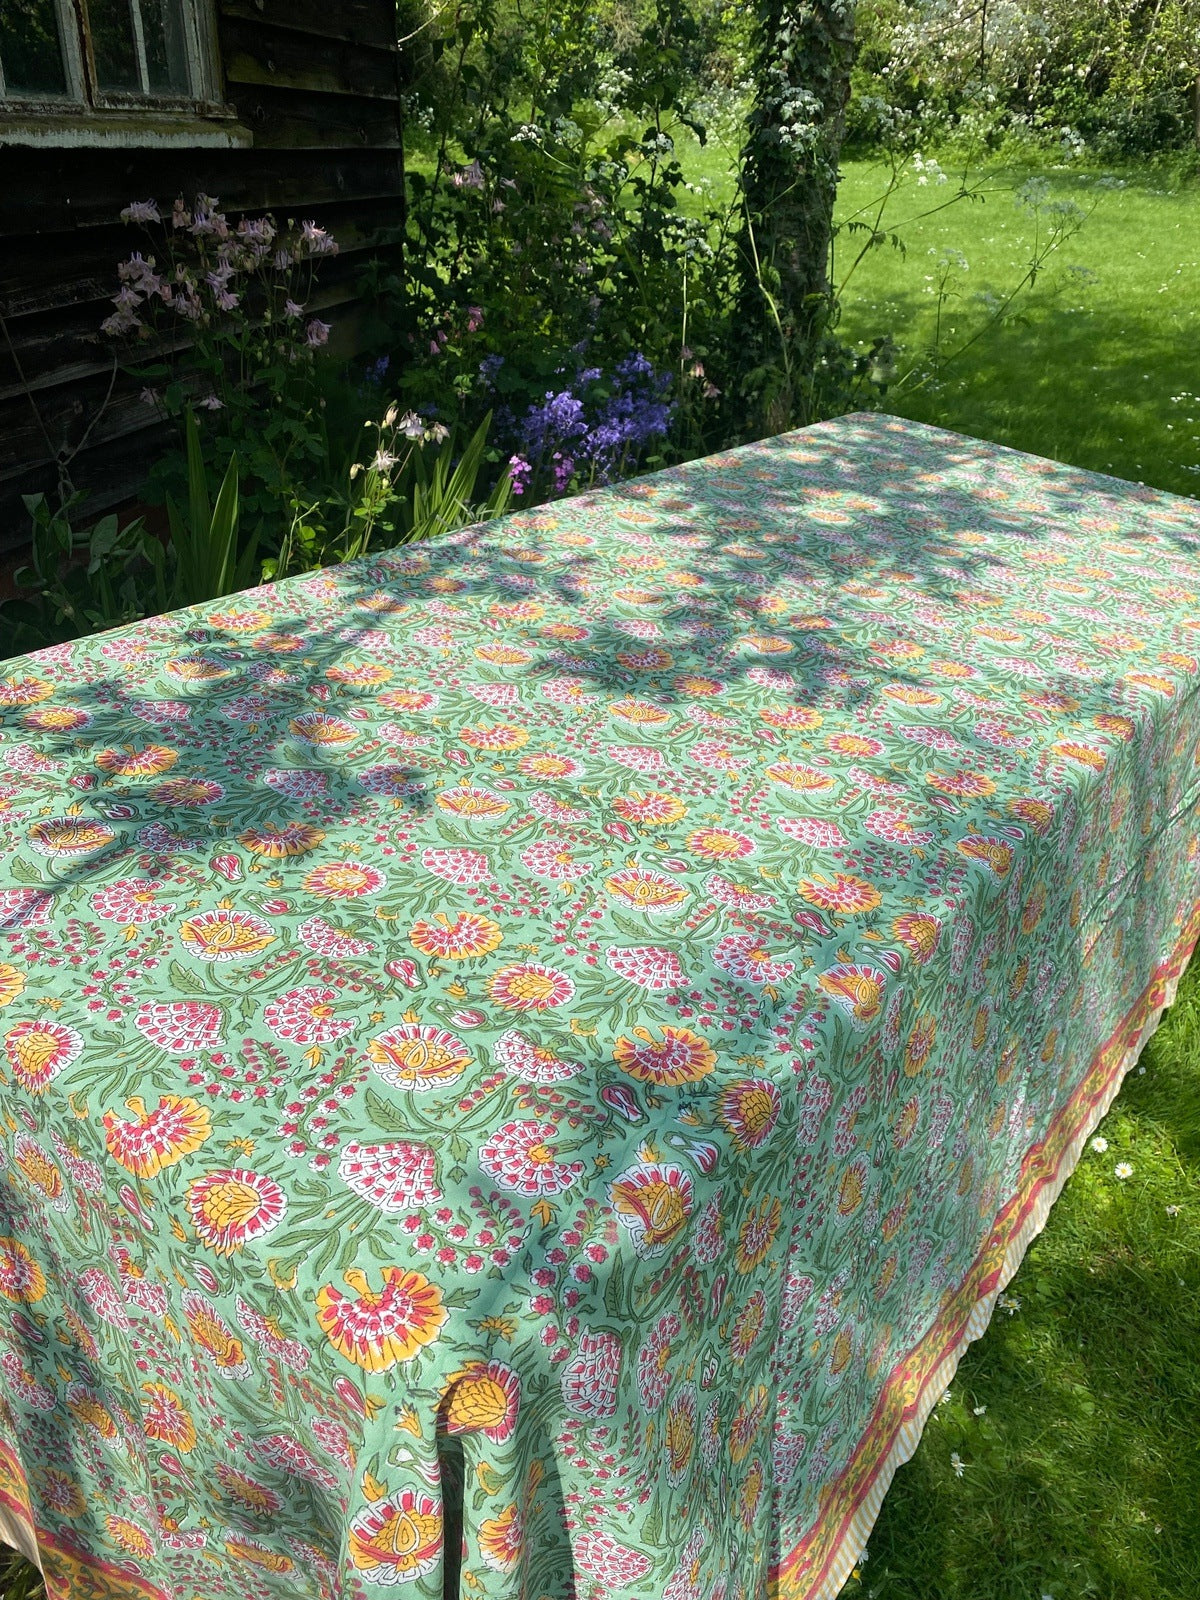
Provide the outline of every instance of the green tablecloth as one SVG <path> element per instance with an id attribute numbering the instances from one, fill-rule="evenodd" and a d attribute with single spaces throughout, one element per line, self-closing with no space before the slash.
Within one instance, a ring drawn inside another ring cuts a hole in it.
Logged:
<path id="1" fill-rule="evenodd" d="M 1200 506 L 885 417 L 854 417 L 400 551 L 8 663 L 1 674 L 0 819 L 0 1528 L 41 1557 L 55 1599 L 309 1600 L 442 1595 L 463 1524 L 460 1593 L 481 1600 L 798 1600 L 834 1594 L 966 1338 L 975 1336 L 1166 998 L 1195 937 Z"/>

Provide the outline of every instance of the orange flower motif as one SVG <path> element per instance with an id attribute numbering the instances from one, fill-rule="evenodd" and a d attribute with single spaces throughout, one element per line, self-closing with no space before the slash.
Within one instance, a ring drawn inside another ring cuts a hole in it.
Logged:
<path id="1" fill-rule="evenodd" d="M 280 1574 L 293 1570 L 295 1564 L 292 1558 L 281 1552 L 273 1551 L 247 1535 L 231 1535 L 224 1540 L 225 1550 L 237 1560 L 246 1561 L 267 1571 Z"/>
<path id="2" fill-rule="evenodd" d="M 1061 740 L 1055 742 L 1051 747 L 1054 753 L 1064 760 L 1068 760 L 1096 771 L 1102 770 L 1107 763 L 1107 755 L 1103 750 L 1077 741 Z"/>
<path id="3" fill-rule="evenodd" d="M 356 1294 L 351 1298 L 332 1285 L 321 1287 L 316 1298 L 316 1319 L 329 1342 L 344 1358 L 370 1372 L 379 1373 L 413 1359 L 421 1349 L 435 1340 L 447 1318 L 440 1287 L 418 1272 L 388 1265 L 382 1269 L 382 1290 L 372 1290 L 365 1273 L 357 1267 L 343 1272 L 343 1280 Z"/>
<path id="4" fill-rule="evenodd" d="M 892 929 L 895 936 L 905 947 L 919 965 L 925 965 L 932 957 L 936 949 L 941 930 L 941 921 L 932 915 L 916 913 L 904 913 L 893 920 Z"/>
<path id="5" fill-rule="evenodd" d="M 1054 819 L 1054 807 L 1048 802 L 1031 798 L 1022 797 L 1010 801 L 1007 808 L 1010 814 L 1030 824 L 1039 837 L 1043 837 L 1048 833 Z"/>
<path id="6" fill-rule="evenodd" d="M 765 1385 L 757 1385 L 740 1403 L 734 1415 L 729 1432 L 729 1456 L 734 1463 L 739 1463 L 748 1456 L 768 1408 L 769 1392 Z"/>
<path id="7" fill-rule="evenodd" d="M 516 1566 L 523 1550 L 523 1529 L 521 1517 L 516 1504 L 510 1504 L 497 1517 L 483 1519 L 479 1528 L 479 1542 L 481 1554 L 486 1565 L 497 1571 L 510 1573 Z"/>
<path id="8" fill-rule="evenodd" d="M 418 921 L 410 931 L 409 938 L 413 945 L 424 954 L 449 960 L 459 960 L 487 955 L 502 943 L 502 932 L 498 923 L 481 915 L 462 912 L 452 921 L 444 913 L 436 913 L 432 921 Z"/>
<path id="9" fill-rule="evenodd" d="M 463 743 L 477 750 L 497 752 L 508 752 L 522 748 L 528 741 L 529 735 L 527 729 L 511 724 L 499 724 L 490 726 L 467 727 L 462 730 L 460 737 Z"/>
<path id="10" fill-rule="evenodd" d="M 545 753 L 525 755 L 518 764 L 518 770 L 526 776 L 550 780 L 572 776 L 578 769 L 578 763 L 571 758 Z"/>
<path id="11" fill-rule="evenodd" d="M 440 1560 L 443 1541 L 443 1520 L 439 1504 L 426 1494 L 407 1488 L 388 1498 L 377 1500 L 356 1515 L 351 1524 L 348 1541 L 350 1558 L 355 1568 L 364 1574 L 368 1583 L 389 1588 L 415 1581 L 433 1570 Z"/>
<path id="12" fill-rule="evenodd" d="M 403 1021 L 368 1042 L 367 1054 L 382 1079 L 396 1088 L 424 1091 L 447 1086 L 460 1078 L 472 1058 L 460 1039 L 437 1026 L 421 1024 L 416 1014 L 408 1013 Z"/>
<path id="13" fill-rule="evenodd" d="M 257 1514 L 262 1515 L 278 1511 L 281 1503 L 278 1495 L 270 1488 L 262 1484 L 245 1472 L 225 1462 L 219 1462 L 215 1468 L 216 1477 L 226 1495 Z"/>
<path id="14" fill-rule="evenodd" d="M 160 1096 L 156 1109 L 148 1111 L 143 1100 L 136 1096 L 126 1099 L 126 1108 L 134 1113 L 135 1121 L 122 1120 L 110 1108 L 102 1117 L 107 1152 L 125 1168 L 140 1178 L 150 1178 L 199 1149 L 211 1135 L 210 1110 L 191 1097 Z"/>
<path id="15" fill-rule="evenodd" d="M 609 1188 L 610 1199 L 619 1222 L 628 1230 L 634 1251 L 640 1258 L 647 1259 L 663 1254 L 681 1234 L 693 1209 L 693 1186 L 690 1176 L 672 1163 L 640 1162 L 615 1177 Z"/>
<path id="16" fill-rule="evenodd" d="M 855 876 L 838 872 L 830 879 L 818 874 L 811 879 L 802 879 L 798 885 L 800 895 L 822 910 L 854 915 L 866 913 L 878 908 L 883 896 L 872 884 Z"/>
<path id="17" fill-rule="evenodd" d="M 884 686 L 882 692 L 891 699 L 902 704 L 921 707 L 934 706 L 942 703 L 942 696 L 931 691 L 908 685 L 889 684 Z"/>
<path id="18" fill-rule="evenodd" d="M 129 746 L 118 749 L 105 749 L 95 757 L 96 765 L 111 775 L 128 778 L 141 778 L 154 777 L 171 768 L 178 759 L 178 752 L 163 745 L 151 744 L 139 750 Z"/>
<path id="19" fill-rule="evenodd" d="M 871 757 L 879 754 L 883 748 L 882 741 L 863 735 L 847 733 L 831 735 L 826 741 L 829 748 L 839 754 L 860 758 Z"/>
<path id="20" fill-rule="evenodd" d="M 738 1081 L 724 1089 L 719 1100 L 719 1115 L 739 1151 L 757 1148 L 768 1138 L 776 1123 L 781 1105 L 780 1093 L 774 1084 L 765 1079 L 752 1078 Z"/>
<path id="21" fill-rule="evenodd" d="M 24 1244 L 12 1236 L 0 1236 L 0 1295 L 16 1303 L 31 1303 L 42 1299 L 46 1292 L 46 1279 L 41 1267 Z"/>
<path id="22" fill-rule="evenodd" d="M 220 961 L 245 958 L 259 953 L 276 938 L 266 921 L 252 913 L 221 908 L 189 919 L 180 925 L 179 935 L 182 945 L 193 955 L 203 960 Z"/>
<path id="23" fill-rule="evenodd" d="M 439 1415 L 450 1434 L 482 1432 L 495 1443 L 502 1443 L 509 1438 L 515 1425 L 520 1399 L 520 1381 L 517 1373 L 503 1362 L 493 1360 L 488 1362 L 474 1361 L 450 1378 L 443 1392 Z"/>
<path id="24" fill-rule="evenodd" d="M 742 1224 L 739 1232 L 735 1263 L 738 1274 L 746 1274 L 764 1261 L 771 1249 L 779 1230 L 782 1218 L 781 1204 L 778 1198 L 766 1198 L 759 1207 L 752 1208 Z"/>
<path id="25" fill-rule="evenodd" d="M 605 888 L 635 909 L 652 913 L 674 910 L 688 899 L 688 891 L 665 875 L 644 869 L 631 867 L 619 870 L 605 881 Z"/>
<path id="26" fill-rule="evenodd" d="M 620 1037 L 614 1046 L 613 1057 L 620 1067 L 636 1079 L 661 1087 L 672 1087 L 697 1081 L 711 1072 L 716 1064 L 716 1054 L 706 1039 L 686 1028 L 664 1025 L 661 1029 L 662 1039 L 656 1041 L 645 1027 L 633 1028 L 634 1039 Z"/>
<path id="27" fill-rule="evenodd" d="M 612 810 L 623 820 L 638 826 L 668 826 L 680 820 L 686 813 L 686 807 L 677 796 L 665 794 L 644 795 L 634 790 L 630 795 L 619 797 L 612 802 Z"/>
<path id="28" fill-rule="evenodd" d="M 952 774 L 928 773 L 925 781 L 932 787 L 944 794 L 966 798 L 984 798 L 995 792 L 996 785 L 993 780 L 981 773 L 964 771 Z"/>
<path id="29" fill-rule="evenodd" d="M 329 667 L 324 675 L 330 681 L 354 687 L 375 687 L 388 681 L 393 676 L 392 669 L 379 663 L 369 662 L 355 663 L 351 662 Z"/>
<path id="30" fill-rule="evenodd" d="M 904 1071 L 907 1076 L 917 1076 L 923 1069 L 931 1055 L 937 1032 L 936 1017 L 928 1016 L 919 1019 L 913 1027 L 905 1048 L 904 1059 Z"/>
<path id="31" fill-rule="evenodd" d="M 103 823 L 85 818 L 68 816 L 37 823 L 30 830 L 29 838 L 34 849 L 40 854 L 50 857 L 73 857 L 91 854 L 112 843 L 116 836 L 113 830 Z"/>
<path id="32" fill-rule="evenodd" d="M 67 1473 L 51 1466 L 39 1471 L 36 1475 L 43 1501 L 58 1514 L 73 1517 L 81 1516 L 86 1508 L 86 1501 L 79 1484 Z"/>
<path id="33" fill-rule="evenodd" d="M 506 665 L 523 665 L 533 659 L 531 653 L 516 646 L 500 644 L 491 644 L 477 647 L 474 652 L 476 658 L 493 664 Z"/>
<path id="34" fill-rule="evenodd" d="M 51 697 L 54 692 L 54 684 L 50 681 L 29 675 L 19 678 L 14 675 L 0 681 L 0 706 L 13 707 L 33 705 Z"/>
<path id="35" fill-rule="evenodd" d="M 694 830 L 685 841 L 688 851 L 710 861 L 726 861 L 739 859 L 753 852 L 754 848 L 752 840 L 745 834 L 731 830 L 710 827 Z"/>
<path id="36" fill-rule="evenodd" d="M 32 730 L 55 733 L 71 732 L 88 726 L 92 719 L 91 714 L 79 708 L 58 705 L 40 706 L 24 715 L 22 719 L 24 725 Z"/>
<path id="37" fill-rule="evenodd" d="M 303 741 L 316 746 L 334 746 L 350 742 L 356 738 L 355 730 L 344 721 L 321 712 L 306 712 L 292 719 L 289 724 L 290 731 Z"/>
<path id="38" fill-rule="evenodd" d="M 660 706 L 630 697 L 610 703 L 609 709 L 610 714 L 636 725 L 644 726 L 661 724 L 669 720 L 669 713 Z"/>
<path id="39" fill-rule="evenodd" d="M 194 1290 L 187 1290 L 182 1297 L 182 1306 L 189 1329 L 197 1344 L 205 1351 L 219 1371 L 231 1378 L 242 1379 L 248 1375 L 249 1369 L 243 1345 L 205 1296 Z"/>
<path id="40" fill-rule="evenodd" d="M 147 1437 L 169 1445 L 180 1453 L 187 1454 L 194 1448 L 197 1436 L 193 1420 L 177 1393 L 162 1383 L 149 1382 L 142 1385 L 142 1393 L 147 1397 L 142 1401 L 143 1429 Z"/>
<path id="41" fill-rule="evenodd" d="M 818 985 L 847 1016 L 853 1028 L 859 1031 L 865 1030 L 880 1011 L 886 978 L 883 973 L 870 967 L 845 963 L 840 963 L 819 976 Z"/>
<path id="42" fill-rule="evenodd" d="M 287 1209 L 287 1197 L 274 1179 L 242 1168 L 225 1168 L 203 1175 L 189 1183 L 185 1205 L 201 1241 L 218 1255 L 232 1255 L 248 1243 L 272 1231 L 282 1219 Z"/>
<path id="43" fill-rule="evenodd" d="M 393 710 L 407 712 L 414 712 L 432 709 L 436 704 L 436 695 L 426 691 L 396 689 L 387 691 L 379 696 L 379 704 Z"/>
<path id="44" fill-rule="evenodd" d="M 278 827 L 252 827 L 243 831 L 238 837 L 240 843 L 251 852 L 272 859 L 285 859 L 308 853 L 319 845 L 325 837 L 324 831 L 309 824 L 291 823 Z"/>
<path id="45" fill-rule="evenodd" d="M 65 1025 L 49 1021 L 22 1021 L 6 1032 L 4 1043 L 5 1053 L 14 1074 L 21 1086 L 34 1095 L 45 1093 L 51 1081 L 66 1067 L 77 1059 L 83 1048 L 83 1039 L 77 1031 Z"/>
<path id="46" fill-rule="evenodd" d="M 437 805 L 452 814 L 472 818 L 485 818 L 503 815 L 509 808 L 509 804 L 490 791 L 476 786 L 461 786 L 440 792 L 436 798 Z"/>
<path id="47" fill-rule="evenodd" d="M 1132 718 L 1114 713 L 1102 713 L 1093 719 L 1096 726 L 1103 731 L 1112 734 L 1123 742 L 1130 742 L 1136 730 L 1136 724 Z"/>
<path id="48" fill-rule="evenodd" d="M 765 708 L 759 711 L 760 718 L 770 726 L 786 733 L 793 734 L 808 733 L 820 727 L 824 719 L 821 713 L 813 708 L 797 705 Z"/>
<path id="49" fill-rule="evenodd" d="M 696 698 L 716 696 L 724 692 L 725 686 L 722 681 L 691 673 L 678 675 L 674 681 L 674 688 L 679 694 Z"/>
<path id="50" fill-rule="evenodd" d="M 61 1173 L 58 1167 L 35 1141 L 23 1135 L 17 1139 L 14 1154 L 14 1165 L 21 1171 L 28 1181 L 39 1189 L 54 1203 L 55 1209 L 64 1209 L 68 1203 Z"/>
<path id="51" fill-rule="evenodd" d="M 834 786 L 833 776 L 805 764 L 791 761 L 781 761 L 767 767 L 766 774 L 773 782 L 800 792 L 817 792 L 827 790 Z"/>
<path id="52" fill-rule="evenodd" d="M 969 835 L 956 843 L 957 852 L 970 859 L 978 860 L 999 879 L 1006 877 L 1011 867 L 1013 855 L 1012 845 L 991 836 Z"/>
<path id="53" fill-rule="evenodd" d="M 6 1006 L 21 995 L 25 987 L 25 977 L 17 968 L 5 963 L 0 963 L 0 1009 Z"/>
<path id="54" fill-rule="evenodd" d="M 111 1514 L 105 1517 L 105 1528 L 114 1543 L 132 1557 L 146 1560 L 154 1554 L 155 1546 L 149 1535 L 140 1527 L 129 1519 Z"/>
<path id="55" fill-rule="evenodd" d="M 490 979 L 488 986 L 489 996 L 499 1004 L 511 1010 L 544 1010 L 566 1003 L 575 993 L 574 983 L 567 975 L 549 967 L 533 963 L 520 963 L 503 968 Z"/>

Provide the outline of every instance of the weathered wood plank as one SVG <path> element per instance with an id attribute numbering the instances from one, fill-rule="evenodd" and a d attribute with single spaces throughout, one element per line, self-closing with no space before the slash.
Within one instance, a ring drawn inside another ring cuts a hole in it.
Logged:
<path id="1" fill-rule="evenodd" d="M 396 14 L 394 6 L 381 6 L 377 0 L 337 0 L 337 4 L 330 4 L 328 0 L 221 0 L 220 13 L 222 30 L 228 19 L 239 19 L 251 22 L 284 27 L 322 39 L 338 39 L 360 44 L 391 47 L 396 44 Z"/>
<path id="2" fill-rule="evenodd" d="M 398 108 L 396 102 L 364 100 L 355 97 L 266 87 L 229 84 L 229 95 L 240 119 L 253 133 L 256 150 L 279 149 L 334 150 L 400 147 Z"/>
<path id="3" fill-rule="evenodd" d="M 233 85 L 248 85 L 389 101 L 395 103 L 397 62 L 395 49 L 366 46 L 334 39 L 323 39 L 284 28 L 230 19 L 222 27 L 222 55 L 227 81 Z"/>

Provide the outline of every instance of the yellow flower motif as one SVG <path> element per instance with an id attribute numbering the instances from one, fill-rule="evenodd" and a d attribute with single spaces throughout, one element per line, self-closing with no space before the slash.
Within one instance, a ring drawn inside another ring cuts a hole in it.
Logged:
<path id="1" fill-rule="evenodd" d="M 25 977 L 18 969 L 5 963 L 0 963 L 0 1008 L 8 1005 L 22 993 L 25 987 Z"/>
<path id="2" fill-rule="evenodd" d="M 101 751 L 96 757 L 96 765 L 113 776 L 129 778 L 141 778 L 154 777 L 171 768 L 178 759 L 178 752 L 163 745 L 151 744 L 139 750 L 131 746 Z"/>
<path id="3" fill-rule="evenodd" d="M 450 960 L 459 960 L 487 955 L 499 946 L 503 937 L 499 924 L 493 920 L 478 914 L 462 912 L 452 921 L 445 913 L 436 913 L 431 921 L 418 921 L 410 931 L 409 938 L 413 945 L 425 955 Z"/>
<path id="4" fill-rule="evenodd" d="M 253 853 L 272 859 L 284 859 L 307 853 L 321 844 L 325 837 L 324 831 L 309 824 L 291 823 L 278 827 L 252 827 L 242 832 L 238 837 L 241 844 Z"/>
<path id="5" fill-rule="evenodd" d="M 371 1372 L 381 1372 L 413 1359 L 419 1350 L 436 1339 L 448 1316 L 440 1287 L 418 1272 L 388 1265 L 382 1269 L 382 1289 L 373 1291 L 363 1270 L 354 1267 L 342 1273 L 344 1282 L 356 1293 L 351 1298 L 331 1284 L 320 1288 L 316 1298 L 316 1319 L 329 1342 L 345 1359 Z"/>

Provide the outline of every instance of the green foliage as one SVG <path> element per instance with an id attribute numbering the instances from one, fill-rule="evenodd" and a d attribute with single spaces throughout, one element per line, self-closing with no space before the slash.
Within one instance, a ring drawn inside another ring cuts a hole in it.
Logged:
<path id="1" fill-rule="evenodd" d="M 254 533 L 241 549 L 238 544 L 239 508 L 238 460 L 235 454 L 230 460 L 214 506 L 210 505 L 205 461 L 194 416 L 189 410 L 185 419 L 188 480 L 188 508 L 186 516 L 172 498 L 167 501 L 175 570 L 170 588 L 165 583 L 161 561 L 155 569 L 159 584 L 160 611 L 223 596 L 253 585 L 258 575 L 255 559 L 257 539 Z"/>

